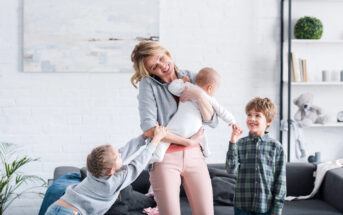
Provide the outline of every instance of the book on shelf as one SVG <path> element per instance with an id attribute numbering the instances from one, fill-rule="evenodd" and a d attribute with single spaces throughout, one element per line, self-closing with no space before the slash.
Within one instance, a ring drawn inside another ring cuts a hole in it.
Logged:
<path id="1" fill-rule="evenodd" d="M 292 82 L 307 82 L 308 75 L 307 74 L 307 61 L 308 60 L 299 58 L 293 51 L 292 54 L 292 72 L 291 76 L 292 78 Z"/>
<path id="2" fill-rule="evenodd" d="M 299 70 L 300 76 L 300 80 L 302 83 L 304 79 L 303 76 L 303 68 L 302 64 L 303 62 L 301 58 L 297 59 L 299 60 Z"/>
<path id="3" fill-rule="evenodd" d="M 301 81 L 300 70 L 299 63 L 299 59 L 297 55 L 293 52 L 292 53 L 292 81 L 295 82 L 299 82 Z"/>
<path id="4" fill-rule="evenodd" d="M 302 67 L 303 77 L 303 81 L 306 82 L 308 81 L 307 74 L 307 63 L 306 59 L 302 59 Z"/>

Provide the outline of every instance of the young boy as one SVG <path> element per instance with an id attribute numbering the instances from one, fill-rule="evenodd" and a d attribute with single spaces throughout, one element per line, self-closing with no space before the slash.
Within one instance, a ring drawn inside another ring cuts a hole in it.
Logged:
<path id="1" fill-rule="evenodd" d="M 103 214 L 110 208 L 117 198 L 120 191 L 133 182 L 140 174 L 147 164 L 161 139 L 165 137 L 167 130 L 161 126 L 157 126 L 154 132 L 154 137 L 151 141 L 142 151 L 138 156 L 127 165 L 123 166 L 121 161 L 128 158 L 140 149 L 141 146 L 145 145 L 145 140 L 142 135 L 131 140 L 123 147 L 118 150 L 110 145 L 103 145 L 95 148 L 87 157 L 87 177 L 79 184 L 69 186 L 63 196 L 48 208 L 46 215 L 96 215 Z"/>
<path id="2" fill-rule="evenodd" d="M 201 69 L 195 78 L 195 85 L 190 82 L 189 78 L 185 76 L 181 79 L 177 79 L 173 81 L 169 84 L 168 89 L 172 94 L 176 96 L 180 96 L 181 92 L 187 87 L 196 87 L 200 88 L 203 95 L 205 99 L 207 99 L 212 106 L 218 116 L 230 125 L 235 124 L 236 121 L 233 115 L 217 102 L 215 98 L 213 97 L 220 85 L 220 76 L 214 69 L 206 67 L 206 68 Z M 168 131 L 186 138 L 189 138 L 193 135 L 197 133 L 202 126 L 202 119 L 200 110 L 197 103 L 194 101 L 188 101 L 179 103 L 178 109 L 171 120 L 169 122 L 167 126 Z M 167 150 L 170 144 L 171 143 L 161 142 L 154 153 L 150 163 L 162 161 Z M 205 138 L 200 145 L 201 145 L 204 155 L 207 156 L 209 155 L 209 149 Z"/>
<path id="3" fill-rule="evenodd" d="M 247 116 L 246 123 L 249 130 L 249 136 L 239 139 L 242 131 L 234 125 L 226 159 L 226 170 L 230 173 L 238 173 L 237 184 L 236 183 L 234 202 L 235 208 L 235 215 L 268 215 L 272 214 L 281 215 L 286 193 L 285 160 L 284 152 L 281 144 L 277 141 L 271 138 L 266 130 L 270 125 L 276 113 L 276 108 L 270 99 L 256 97 L 247 104 L 245 109 Z"/>

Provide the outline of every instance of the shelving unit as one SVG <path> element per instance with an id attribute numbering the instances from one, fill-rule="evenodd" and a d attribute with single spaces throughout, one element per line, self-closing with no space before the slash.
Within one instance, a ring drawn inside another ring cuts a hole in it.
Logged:
<path id="1" fill-rule="evenodd" d="M 316 137 L 313 136 L 318 135 L 322 138 L 331 134 L 334 144 L 341 143 L 340 153 L 343 153 L 343 142 L 337 139 L 342 139 L 343 127 L 343 123 L 335 122 L 336 113 L 343 110 L 343 101 L 341 98 L 343 94 L 343 82 L 334 81 L 324 82 L 321 81 L 321 70 L 327 70 L 337 72 L 343 70 L 343 36 L 343 26 L 335 28 L 337 20 L 343 20 L 343 0 L 281 0 L 281 17 L 280 15 L 281 28 L 280 57 L 281 55 L 280 72 L 280 121 L 287 120 L 288 126 L 287 136 L 285 137 L 283 132 L 280 130 L 280 140 L 283 144 L 287 142 L 287 160 L 291 162 L 292 136 L 291 121 L 296 110 L 293 105 L 293 99 L 303 92 L 308 91 L 314 94 L 315 100 L 314 105 L 320 105 L 324 110 L 328 109 L 330 113 L 330 121 L 325 124 L 315 124 L 303 128 L 304 132 L 308 132 L 312 134 L 304 137 L 311 141 Z M 298 18 L 304 16 L 313 16 L 322 20 L 324 26 L 324 30 L 322 38 L 318 40 L 306 40 L 294 39 L 293 34 L 294 25 Z M 311 78 L 308 82 L 290 82 L 291 78 L 292 59 L 291 54 L 295 50 L 299 57 L 306 59 L 308 64 L 308 73 Z M 321 141 L 314 141 L 316 144 Z M 313 13 L 309 12 L 313 9 Z"/>
<path id="2" fill-rule="evenodd" d="M 309 126 L 308 128 L 323 128 L 327 127 L 329 128 L 336 127 L 343 127 L 343 123 L 338 123 L 328 122 L 330 123 L 322 124 L 314 124 Z"/>
<path id="3" fill-rule="evenodd" d="M 305 40 L 293 39 L 290 41 L 294 44 L 319 44 L 317 45 L 324 44 L 328 44 L 343 45 L 343 40 Z"/>
<path id="4" fill-rule="evenodd" d="M 294 86 L 343 86 L 343 82 L 291 82 L 291 85 Z M 288 81 L 285 81 L 285 83 L 288 83 Z"/>

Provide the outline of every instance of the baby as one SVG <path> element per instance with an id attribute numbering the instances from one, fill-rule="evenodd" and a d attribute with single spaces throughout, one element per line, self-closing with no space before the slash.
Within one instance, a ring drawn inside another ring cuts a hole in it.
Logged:
<path id="1" fill-rule="evenodd" d="M 154 132 L 154 137 L 150 143 L 146 144 L 145 139 L 146 137 L 142 135 L 129 141 L 127 144 L 118 150 L 110 145 L 102 145 L 94 148 L 87 158 L 87 177 L 79 184 L 70 185 L 63 196 L 48 208 L 45 215 L 83 215 L 104 214 L 113 204 L 116 200 L 120 191 L 132 183 L 140 174 L 146 166 L 160 140 L 164 138 L 167 132 L 166 128 L 161 126 L 157 126 Z M 127 165 L 123 165 L 123 161 L 129 158 L 142 148 L 140 147 L 146 147 Z"/>
<path id="2" fill-rule="evenodd" d="M 214 69 L 206 67 L 200 70 L 196 77 L 195 81 L 195 85 L 189 82 L 189 78 L 185 76 L 181 79 L 177 79 L 170 83 L 168 88 L 171 93 L 176 96 L 180 96 L 181 93 L 185 88 L 187 86 L 199 87 L 202 91 L 209 102 L 212 106 L 218 116 L 223 120 L 230 125 L 237 123 L 234 116 L 218 103 L 214 97 L 215 94 L 220 85 L 220 76 Z M 197 133 L 202 126 L 202 118 L 200 110 L 198 104 L 194 101 L 187 101 L 185 102 L 180 102 L 177 111 L 173 117 L 169 122 L 167 126 L 168 131 L 183 137 L 188 138 Z M 160 162 L 164 159 L 164 155 L 170 144 L 171 143 L 161 142 L 158 146 L 149 163 Z M 200 144 L 202 148 L 204 154 L 206 157 L 210 154 L 206 139 L 204 139 Z"/>

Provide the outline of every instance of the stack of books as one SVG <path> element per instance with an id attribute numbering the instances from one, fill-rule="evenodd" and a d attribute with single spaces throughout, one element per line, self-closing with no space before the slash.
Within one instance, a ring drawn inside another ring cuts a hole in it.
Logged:
<path id="1" fill-rule="evenodd" d="M 307 63 L 306 59 L 302 59 L 297 56 L 293 51 L 292 53 L 292 82 L 307 82 L 308 78 L 307 77 Z"/>

